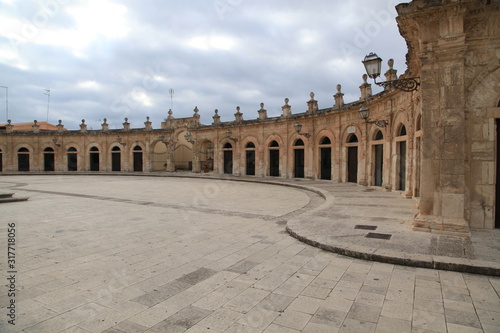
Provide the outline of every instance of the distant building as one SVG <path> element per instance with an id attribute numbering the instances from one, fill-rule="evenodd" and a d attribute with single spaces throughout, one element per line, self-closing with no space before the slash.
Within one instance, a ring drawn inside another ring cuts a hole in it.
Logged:
<path id="1" fill-rule="evenodd" d="M 105 119 L 100 130 L 88 130 L 83 120 L 79 130 L 64 130 L 62 124 L 47 126 L 50 131 L 42 130 L 42 123 L 10 128 L 0 131 L 0 170 L 5 174 L 17 172 L 144 172 L 186 170 L 243 176 L 305 178 L 334 182 L 349 182 L 400 192 L 404 197 L 414 199 L 420 211 L 413 221 L 413 229 L 447 235 L 468 236 L 471 229 L 500 229 L 500 2 L 492 0 L 415 0 L 410 3 L 397 5 L 399 30 L 408 44 L 407 71 L 399 77 L 390 62 L 385 81 L 415 77 L 421 82 L 417 90 L 406 92 L 395 88 L 394 80 L 380 94 L 372 95 L 370 83 L 364 78 L 360 86 L 360 99 L 355 101 L 344 101 L 340 84 L 329 103 L 332 107 L 319 109 L 313 93 L 301 102 L 285 100 L 280 117 L 268 117 L 264 105 L 256 101 L 255 119 L 245 120 L 248 110 L 236 109 L 234 121 L 221 122 L 216 109 L 211 126 L 202 124 L 196 107 L 192 118 L 175 119 L 171 110 L 160 128 L 153 128 L 149 118 L 138 128 L 132 128 L 126 118 L 122 129 L 110 130 Z M 367 118 L 359 117 L 368 110 Z"/>

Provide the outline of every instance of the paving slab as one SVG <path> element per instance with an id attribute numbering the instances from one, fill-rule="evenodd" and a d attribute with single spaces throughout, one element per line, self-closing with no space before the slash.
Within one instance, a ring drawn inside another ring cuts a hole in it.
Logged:
<path id="1" fill-rule="evenodd" d="M 10 294 L 7 282 L 0 285 L 0 332 L 284 332 L 383 332 L 395 327 L 402 331 L 490 331 L 500 330 L 500 278 L 496 276 L 464 273 L 464 267 L 490 267 L 490 273 L 496 270 L 495 233 L 482 232 L 476 240 L 474 231 L 470 242 L 434 239 L 435 235 L 411 231 L 409 227 L 416 203 L 399 195 L 350 184 L 334 184 L 324 181 L 251 178 L 162 173 L 149 176 L 125 175 L 0 175 L 0 191 L 31 197 L 28 201 L 0 205 L 0 246 L 7 247 L 9 223 L 15 223 L 15 265 L 7 271 L 7 253 L 0 257 L 1 279 L 5 282 L 9 274 L 15 274 L 15 295 Z M 7 306 L 15 300 L 15 325 L 10 325 Z M 367 232 L 390 234 L 391 239 L 370 239 L 365 237 Z M 286 228 L 314 245 L 313 247 L 290 236 Z M 458 271 L 434 269 L 436 261 L 448 269 L 459 267 Z M 376 230 L 357 229 L 356 225 L 377 226 Z M 447 244 L 453 244 L 453 251 L 444 253 Z M 338 253 L 323 250 L 327 245 Z M 477 242 L 485 248 L 478 251 Z M 341 256 L 342 251 L 354 257 Z"/>

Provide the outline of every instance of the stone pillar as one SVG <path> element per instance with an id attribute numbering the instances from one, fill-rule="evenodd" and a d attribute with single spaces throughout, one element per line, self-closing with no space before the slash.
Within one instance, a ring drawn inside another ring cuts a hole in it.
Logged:
<path id="1" fill-rule="evenodd" d="M 467 49 L 464 31 L 464 18 L 466 14 L 466 4 L 459 2 L 441 3 L 438 12 L 435 7 L 413 3 L 396 6 L 399 14 L 398 20 L 402 34 L 407 40 L 410 48 L 418 55 L 418 59 L 408 58 L 409 65 L 421 63 L 420 78 L 421 85 L 419 89 L 421 95 L 422 121 L 422 147 L 419 213 L 413 224 L 413 229 L 447 235 L 466 236 L 470 235 L 469 226 L 465 219 L 466 199 L 466 121 L 465 54 Z M 436 31 L 430 32 L 429 27 L 436 27 Z"/>
<path id="2" fill-rule="evenodd" d="M 58 120 L 57 131 L 58 132 L 63 132 L 64 130 L 64 125 L 62 124 L 62 120 Z"/>
<path id="3" fill-rule="evenodd" d="M 332 107 L 335 109 L 339 109 L 344 105 L 344 101 L 343 98 L 344 94 L 341 91 L 341 85 L 339 84 L 337 84 L 336 89 L 337 89 L 337 93 L 334 95 L 333 96 L 335 100 L 335 105 Z"/>
<path id="4" fill-rule="evenodd" d="M 258 109 L 259 120 L 262 121 L 267 119 L 267 111 L 268 110 L 264 109 L 264 103 L 260 103 L 260 107 L 261 107 L 259 111 Z"/>
<path id="5" fill-rule="evenodd" d="M 213 118 L 213 125 L 220 125 L 221 121 L 220 120 L 220 116 L 218 114 L 218 109 L 215 109 Z"/>
<path id="6" fill-rule="evenodd" d="M 85 119 L 82 119 L 82 123 L 78 126 L 80 126 L 80 130 L 83 134 L 84 133 L 87 131 L 87 125 L 85 123 Z"/>
<path id="7" fill-rule="evenodd" d="M 237 112 L 234 114 L 235 118 L 235 122 L 237 123 L 241 123 L 243 120 L 243 115 L 240 111 L 240 107 L 238 105 L 236 108 Z"/>
<path id="8" fill-rule="evenodd" d="M 40 129 L 40 127 L 37 123 L 39 122 L 36 120 L 34 120 L 34 124 L 32 126 L 34 134 L 35 133 L 39 133 Z"/>
<path id="9" fill-rule="evenodd" d="M 291 108 L 291 106 L 287 103 L 289 103 L 289 99 L 287 98 L 285 98 L 285 105 L 282 106 L 282 117 L 288 117 L 292 115 Z"/>
<path id="10" fill-rule="evenodd" d="M 311 92 L 310 95 L 310 99 L 307 103 L 308 107 L 307 113 L 312 114 L 310 113 L 315 113 L 318 109 L 318 101 L 314 99 L 315 94 L 313 93 L 315 92 Z"/>
<path id="11" fill-rule="evenodd" d="M 13 126 L 10 119 L 8 119 L 8 122 L 6 126 L 6 132 L 9 133 L 13 131 L 14 125 Z"/>
<path id="12" fill-rule="evenodd" d="M 363 82 L 359 88 L 360 88 L 361 95 L 360 100 L 366 100 L 372 96 L 372 91 L 371 84 L 367 83 L 367 78 L 368 78 L 367 74 L 363 74 L 363 76 L 362 77 L 364 82 Z"/>
<path id="13" fill-rule="evenodd" d="M 389 69 L 386 71 L 385 76 L 386 81 L 392 81 L 397 80 L 397 70 L 393 69 L 394 61 L 393 59 L 389 59 L 388 62 Z M 390 87 L 392 86 L 388 85 L 383 89 L 388 90 L 392 88 Z"/>
<path id="14" fill-rule="evenodd" d="M 148 115 L 146 118 L 146 122 L 144 122 L 146 132 L 147 131 L 151 131 L 152 129 L 152 121 L 151 123 L 150 118 Z"/>
<path id="15" fill-rule="evenodd" d="M 195 125 L 199 125 L 200 123 L 200 116 L 198 112 L 199 112 L 199 110 L 196 105 L 193 111 L 194 111 L 193 117 L 194 123 Z"/>
<path id="16" fill-rule="evenodd" d="M 109 124 L 107 123 L 107 119 L 105 118 L 104 117 L 103 121 L 102 125 L 101 123 L 102 131 L 108 131 L 109 129 Z"/>
<path id="17" fill-rule="evenodd" d="M 124 122 L 122 123 L 123 125 L 124 130 L 130 130 L 130 123 L 128 122 L 128 118 L 124 118 Z"/>

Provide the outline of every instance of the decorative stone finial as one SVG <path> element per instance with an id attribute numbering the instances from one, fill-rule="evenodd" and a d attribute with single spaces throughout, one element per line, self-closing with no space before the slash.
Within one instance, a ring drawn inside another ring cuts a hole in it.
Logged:
<path id="1" fill-rule="evenodd" d="M 341 85 L 339 84 L 337 84 L 336 89 L 337 89 L 337 93 L 334 95 L 333 96 L 335 100 L 335 103 L 333 107 L 334 109 L 338 109 L 342 107 L 344 104 L 343 98 L 344 94 L 341 91 Z"/>
<path id="2" fill-rule="evenodd" d="M 214 115 L 218 115 L 218 109 L 215 109 L 214 113 L 216 114 Z"/>
<path id="3" fill-rule="evenodd" d="M 237 113 L 240 113 L 240 106 L 238 106 L 236 107 Z"/>
<path id="4" fill-rule="evenodd" d="M 220 123 L 220 116 L 218 114 L 218 109 L 215 109 L 214 112 L 215 113 L 213 117 L 212 116 L 213 120 L 213 125 L 219 125 Z"/>
<path id="5" fill-rule="evenodd" d="M 58 120 L 58 124 L 61 125 L 62 125 L 62 120 Z"/>
<path id="6" fill-rule="evenodd" d="M 36 119 L 35 121 L 34 119 L 34 123 L 36 126 L 38 121 Z"/>
<path id="7" fill-rule="evenodd" d="M 260 103 L 261 110 L 262 108 L 263 110 L 264 104 L 265 103 Z"/>
<path id="8" fill-rule="evenodd" d="M 106 124 L 107 122 L 107 118 L 103 118 L 103 124 Z"/>
<path id="9" fill-rule="evenodd" d="M 289 100 L 289 98 L 285 98 L 284 101 L 286 106 L 288 106 Z"/>
<path id="10" fill-rule="evenodd" d="M 392 58 L 388 60 L 388 65 L 390 69 L 393 69 L 394 64 L 394 60 Z"/>
<path id="11" fill-rule="evenodd" d="M 12 123 L 11 119 L 8 119 L 8 125 L 11 125 L 11 121 Z"/>
<path id="12" fill-rule="evenodd" d="M 125 122 L 128 122 L 128 118 L 126 117 L 124 118 Z"/>
<path id="13" fill-rule="evenodd" d="M 307 113 L 313 113 L 317 111 L 318 109 L 318 103 L 314 98 L 315 95 L 314 92 L 312 92 L 310 93 L 310 97 L 311 99 L 307 102 L 308 108 Z"/>
<path id="14" fill-rule="evenodd" d="M 148 115 L 146 118 L 146 121 L 150 121 L 150 117 Z"/>
<path id="15" fill-rule="evenodd" d="M 364 82 L 362 83 L 365 84 L 369 84 L 367 83 L 368 75 L 367 74 L 363 74 L 362 78 Z"/>
<path id="16" fill-rule="evenodd" d="M 82 124 L 85 124 L 85 119 L 82 119 Z"/>
<path id="17" fill-rule="evenodd" d="M 193 111 L 195 112 L 195 114 L 199 112 L 199 109 L 197 107 L 196 105 Z"/>
<path id="18" fill-rule="evenodd" d="M 258 110 L 259 118 L 259 120 L 263 120 L 267 119 L 267 110 L 264 109 L 264 103 L 260 103 L 260 110 Z"/>

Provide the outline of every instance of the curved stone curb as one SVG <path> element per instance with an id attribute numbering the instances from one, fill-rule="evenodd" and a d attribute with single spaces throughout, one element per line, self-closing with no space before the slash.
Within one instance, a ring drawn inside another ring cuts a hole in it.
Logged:
<path id="1" fill-rule="evenodd" d="M 300 234 L 287 225 L 286 229 L 289 234 L 300 241 L 315 247 L 328 251 L 355 258 L 392 264 L 417 267 L 437 269 L 494 276 L 500 276 L 500 264 L 493 262 L 431 255 L 419 254 L 410 254 L 398 251 L 382 250 L 375 250 L 364 246 L 347 244 L 325 244 L 307 237 Z"/>

